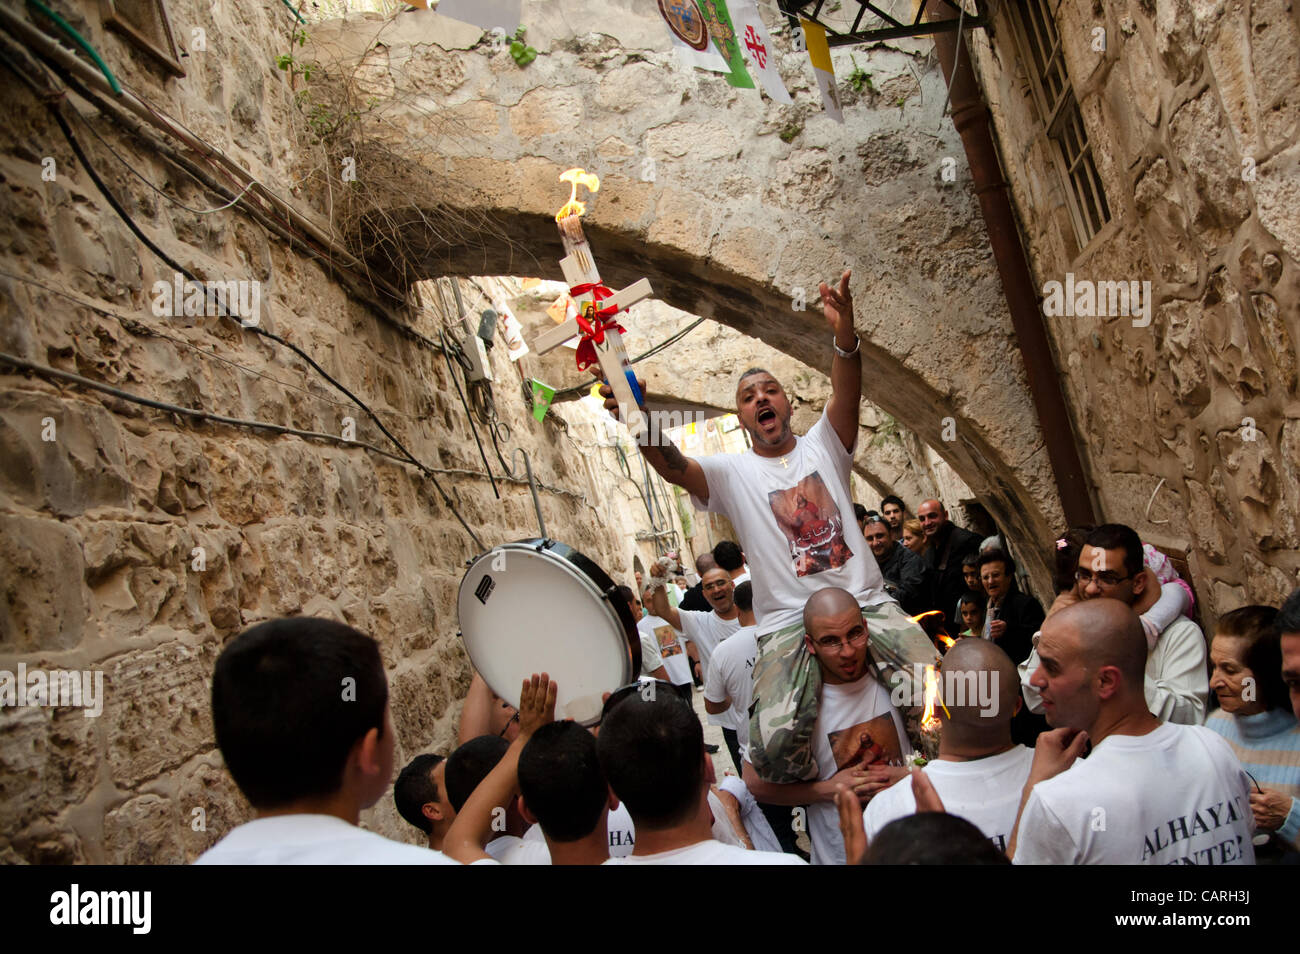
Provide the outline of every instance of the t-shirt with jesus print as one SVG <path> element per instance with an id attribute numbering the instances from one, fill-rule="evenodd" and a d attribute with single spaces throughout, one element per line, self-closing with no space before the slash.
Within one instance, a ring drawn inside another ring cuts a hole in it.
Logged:
<path id="1" fill-rule="evenodd" d="M 852 683 L 822 686 L 813 737 L 813 746 L 820 780 L 829 779 L 841 770 L 853 767 L 864 768 L 873 763 L 886 766 L 893 760 L 897 765 L 911 751 L 900 715 L 891 703 L 889 691 L 868 673 Z M 834 802 L 818 802 L 808 806 L 807 815 L 812 865 L 845 864 L 845 849 L 839 825 L 838 810 Z"/>
<path id="2" fill-rule="evenodd" d="M 1016 864 L 1150 864 L 1251 865 L 1255 864 L 1249 778 L 1226 741 L 1205 727 L 1165 723 L 1143 736 L 1113 735 L 1103 739 L 1086 759 L 1079 759 L 1066 771 L 1035 786 L 1023 810 L 1017 836 Z"/>
<path id="3" fill-rule="evenodd" d="M 890 601 L 878 567 L 853 516 L 849 484 L 853 460 L 824 414 L 805 436 L 797 437 L 794 449 L 784 457 L 767 458 L 750 451 L 697 458 L 708 482 L 709 500 L 691 498 L 698 509 L 723 514 L 734 526 L 751 574 L 758 636 L 762 636 L 799 620 L 808 597 L 821 588 L 837 585 L 855 596 L 862 607 Z"/>

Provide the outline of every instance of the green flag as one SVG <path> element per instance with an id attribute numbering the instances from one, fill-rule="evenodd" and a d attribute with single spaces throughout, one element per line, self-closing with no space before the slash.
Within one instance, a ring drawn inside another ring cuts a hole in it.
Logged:
<path id="1" fill-rule="evenodd" d="M 542 422 L 556 392 L 555 389 L 533 378 L 532 382 L 533 416 L 538 422 Z"/>
<path id="2" fill-rule="evenodd" d="M 730 85 L 741 88 L 754 88 L 755 85 L 746 68 L 734 27 L 725 0 L 699 0 L 699 7 L 708 27 L 710 35 L 721 54 L 728 63 L 730 70 L 726 78 Z"/>

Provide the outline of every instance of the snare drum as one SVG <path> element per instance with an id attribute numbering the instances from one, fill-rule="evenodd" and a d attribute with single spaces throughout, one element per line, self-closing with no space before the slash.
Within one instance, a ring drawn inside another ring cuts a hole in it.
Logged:
<path id="1" fill-rule="evenodd" d="M 614 591 L 616 586 L 598 565 L 570 546 L 548 539 L 532 539 L 497 546 L 473 560 L 462 581 L 457 598 L 460 634 L 473 665 L 494 692 L 517 709 L 521 682 L 532 674 L 546 672 L 559 685 L 555 717 L 592 725 L 599 721 L 603 695 L 637 679 L 641 669 L 640 637 L 630 610 Z"/>

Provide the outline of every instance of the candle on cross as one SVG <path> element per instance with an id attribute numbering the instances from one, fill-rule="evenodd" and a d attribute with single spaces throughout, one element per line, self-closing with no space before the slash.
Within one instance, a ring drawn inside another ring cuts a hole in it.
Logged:
<path id="1" fill-rule="evenodd" d="M 612 292 L 602 282 L 580 222 L 586 204 L 577 200 L 577 189 L 580 184 L 593 193 L 599 189 L 599 179 L 581 169 L 569 169 L 559 179 L 571 183 L 571 196 L 555 217 L 566 255 L 559 263 L 579 313 L 535 339 L 534 348 L 541 355 L 580 335 L 583 339 L 577 357 L 579 370 L 584 370 L 592 363 L 598 363 L 617 400 L 620 416 L 634 439 L 640 439 L 648 427 L 640 408 L 643 398 L 622 341 L 622 331 L 614 317 L 636 303 L 652 296 L 651 284 L 643 278 L 622 291 Z"/>

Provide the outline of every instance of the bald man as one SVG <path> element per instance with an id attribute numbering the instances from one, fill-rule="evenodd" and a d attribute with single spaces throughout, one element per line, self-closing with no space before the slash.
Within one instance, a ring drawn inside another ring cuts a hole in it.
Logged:
<path id="1" fill-rule="evenodd" d="M 961 639 L 948 651 L 939 668 L 939 693 L 945 707 L 935 707 L 941 726 L 938 758 L 927 764 L 925 771 L 949 812 L 973 822 L 1002 853 L 1007 850 L 1034 754 L 1033 749 L 1012 742 L 1011 721 L 1020 706 L 1019 679 L 1015 664 L 1002 648 L 984 639 Z M 864 813 L 864 824 L 869 840 L 892 821 L 917 812 L 910 780 L 904 779 L 872 798 Z"/>
<path id="2" fill-rule="evenodd" d="M 1010 853 L 1017 864 L 1254 864 L 1249 779 L 1226 742 L 1206 727 L 1163 723 L 1150 712 L 1143 688 L 1148 646 L 1138 617 L 1125 602 L 1099 597 L 1055 613 L 1044 625 L 1038 647 L 1041 664 L 1031 679 L 1042 697 L 1047 719 L 1054 729 L 1039 736 Z M 1087 759 L 1080 759 L 1088 742 L 1093 748 Z"/>
<path id="3" fill-rule="evenodd" d="M 942 503 L 936 499 L 926 499 L 917 509 L 917 517 L 923 526 L 928 546 L 922 557 L 934 571 L 934 601 L 938 608 L 945 613 L 951 632 L 961 631 L 961 619 L 955 616 L 958 601 L 966 590 L 962 563 L 967 555 L 979 553 L 981 537 L 952 523 Z"/>
<path id="4" fill-rule="evenodd" d="M 780 783 L 763 780 L 749 759 L 744 762 L 743 778 L 758 801 L 776 805 L 805 806 L 812 864 L 845 864 L 845 850 L 834 799 L 837 785 L 843 783 L 865 801 L 906 775 L 900 761 L 911 752 L 903 724 L 868 650 L 869 636 L 867 621 L 854 596 L 843 588 L 827 587 L 814 592 L 804 607 L 805 648 L 818 665 L 821 685 L 811 743 L 818 773 L 816 781 Z M 781 674 L 771 669 L 755 675 L 755 697 L 781 684 Z"/>

